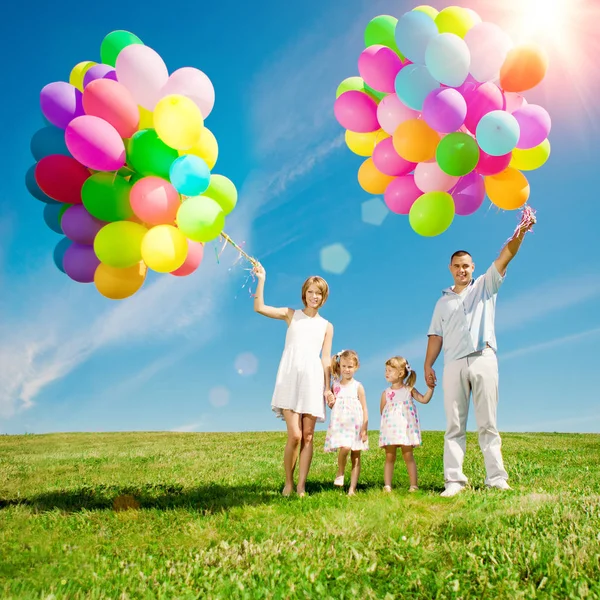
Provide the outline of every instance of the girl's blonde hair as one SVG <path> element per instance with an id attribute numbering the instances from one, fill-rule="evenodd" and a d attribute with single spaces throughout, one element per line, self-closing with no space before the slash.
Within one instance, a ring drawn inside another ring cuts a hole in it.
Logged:
<path id="1" fill-rule="evenodd" d="M 339 352 L 332 357 L 331 364 L 331 373 L 333 377 L 337 378 L 341 378 L 341 370 L 340 363 L 341 359 L 349 359 L 353 360 L 355 364 L 355 368 L 358 369 L 360 365 L 359 359 L 357 353 L 352 350 L 344 350 Z"/>
<path id="2" fill-rule="evenodd" d="M 416 372 L 411 369 L 409 363 L 404 357 L 397 356 L 389 359 L 384 365 L 398 370 L 400 373 L 400 377 L 404 386 L 412 388 L 415 385 L 417 377 Z"/>
<path id="3" fill-rule="evenodd" d="M 322 277 L 318 276 L 311 276 L 304 282 L 302 286 L 301 297 L 304 306 L 306 306 L 306 294 L 309 287 L 313 284 L 317 286 L 320 291 L 322 295 L 322 300 L 319 308 L 323 306 L 328 298 L 329 292 L 329 287 L 326 281 Z"/>

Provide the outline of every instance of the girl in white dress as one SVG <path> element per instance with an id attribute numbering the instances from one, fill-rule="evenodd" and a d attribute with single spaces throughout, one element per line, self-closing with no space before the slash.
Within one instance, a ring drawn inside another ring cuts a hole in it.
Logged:
<path id="1" fill-rule="evenodd" d="M 414 400 L 424 404 L 429 403 L 434 392 L 433 388 L 428 388 L 427 392 L 423 395 L 418 392 L 414 386 L 416 382 L 416 375 L 405 358 L 397 356 L 389 359 L 385 364 L 385 377 L 390 386 L 382 394 L 380 404 L 381 420 L 379 446 L 385 449 L 386 454 L 384 472 L 384 491 L 391 492 L 391 488 L 396 457 L 398 447 L 400 447 L 408 471 L 410 484 L 409 492 L 418 491 L 417 469 L 413 454 L 413 447 L 421 445 L 421 434 L 419 418 Z"/>
<path id="2" fill-rule="evenodd" d="M 284 454 L 285 482 L 282 494 L 289 497 L 294 487 L 294 469 L 300 452 L 297 492 L 299 496 L 305 496 L 305 485 L 313 454 L 313 438 L 316 421 L 324 422 L 325 416 L 325 402 L 334 397 L 329 388 L 331 352 L 333 333 L 333 326 L 319 315 L 318 311 L 327 300 L 329 289 L 325 280 L 316 276 L 310 277 L 303 283 L 301 295 L 304 309 L 300 310 L 284 307 L 278 308 L 265 305 L 264 299 L 265 269 L 259 264 L 255 269 L 258 280 L 254 303 L 254 311 L 270 318 L 284 320 L 288 326 L 284 349 L 277 375 L 272 402 L 272 410 L 286 422 L 288 437 Z"/>
<path id="3" fill-rule="evenodd" d="M 333 357 L 331 365 L 331 372 L 333 379 L 333 390 L 334 398 L 327 402 L 332 409 L 330 421 L 325 442 L 325 452 L 334 452 L 338 449 L 338 470 L 333 486 L 344 487 L 344 475 L 348 456 L 351 455 L 351 479 L 348 495 L 354 496 L 356 489 L 360 472 L 361 450 L 369 450 L 367 433 L 368 425 L 368 413 L 364 388 L 361 383 L 355 380 L 354 375 L 359 366 L 358 354 L 351 350 L 343 350 Z"/>

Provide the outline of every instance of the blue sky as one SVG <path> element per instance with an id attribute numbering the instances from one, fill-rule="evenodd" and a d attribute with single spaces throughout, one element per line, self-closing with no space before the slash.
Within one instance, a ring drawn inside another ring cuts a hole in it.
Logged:
<path id="1" fill-rule="evenodd" d="M 360 160 L 345 147 L 332 107 L 337 83 L 356 73 L 364 26 L 376 14 L 400 15 L 415 4 L 396 0 L 325 2 L 306 0 L 302 3 L 180 2 L 172 7 L 153 1 L 123 5 L 112 0 L 93 6 L 66 0 L 59 10 L 47 3 L 15 4 L 13 22 L 27 22 L 26 29 L 3 32 L 4 81 L 13 82 L 0 98 L 5 159 L 0 201 L 0 432 L 159 430 L 198 431 L 284 430 L 269 410 L 272 388 L 285 334 L 285 324 L 256 316 L 234 253 L 226 250 L 218 264 L 209 246 L 203 266 L 191 277 L 154 276 L 133 299 L 114 304 L 98 295 L 94 287 L 73 283 L 54 267 L 51 251 L 59 238 L 42 222 L 42 204 L 27 194 L 23 175 L 33 161 L 29 148 L 30 137 L 43 123 L 39 109 L 39 91 L 48 82 L 67 79 L 72 66 L 82 60 L 98 60 L 101 38 L 114 29 L 130 29 L 161 54 L 170 70 L 192 65 L 208 73 L 216 89 L 216 105 L 206 124 L 220 141 L 220 156 L 214 171 L 229 176 L 240 189 L 240 201 L 226 229 L 267 267 L 266 299 L 269 304 L 299 306 L 300 285 L 309 274 L 322 273 L 333 290 L 322 314 L 335 325 L 334 349 L 355 348 L 363 364 L 356 377 L 365 384 L 373 428 L 379 428 L 378 407 L 386 358 L 402 352 L 417 369 L 420 385 L 429 318 L 441 289 L 449 284 L 448 257 L 456 248 L 470 249 L 480 272 L 486 269 L 516 225 L 517 214 L 488 210 L 489 202 L 472 217 L 457 218 L 447 233 L 429 240 L 414 235 L 405 217 L 390 214 L 379 227 L 361 221 L 361 204 L 369 199 L 355 180 Z M 503 431 L 600 432 L 600 391 L 594 374 L 600 355 L 600 270 L 597 229 L 600 222 L 599 116 L 596 104 L 600 92 L 590 18 L 562 22 L 573 29 L 569 47 L 546 38 L 553 66 L 545 84 L 525 96 L 546 106 L 553 117 L 552 157 L 545 167 L 531 174 L 532 200 L 540 221 L 513 264 L 499 297 L 497 319 L 501 385 L 499 425 Z M 343 243 L 353 258 L 342 275 L 322 271 L 319 250 L 332 243 Z M 442 390 L 420 412 L 424 429 L 444 429 Z M 483 0 L 462 3 L 477 9 L 483 17 L 511 25 L 509 10 Z M 439 9 L 448 3 L 432 2 Z"/>

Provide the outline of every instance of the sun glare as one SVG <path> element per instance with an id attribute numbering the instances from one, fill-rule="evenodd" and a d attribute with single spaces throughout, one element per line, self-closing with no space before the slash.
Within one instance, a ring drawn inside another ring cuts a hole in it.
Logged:
<path id="1" fill-rule="evenodd" d="M 519 27 L 520 33 L 524 39 L 518 41 L 528 41 L 528 38 L 537 37 L 553 38 L 560 37 L 564 32 L 565 23 L 568 21 L 569 13 L 580 3 L 576 0 L 526 0 L 520 3 L 520 9 L 522 12 L 520 16 L 521 23 Z"/>

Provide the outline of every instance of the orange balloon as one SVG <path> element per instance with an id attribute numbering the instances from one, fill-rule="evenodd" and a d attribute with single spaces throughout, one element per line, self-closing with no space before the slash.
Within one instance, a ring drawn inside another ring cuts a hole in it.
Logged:
<path id="1" fill-rule="evenodd" d="M 379 195 L 384 194 L 390 182 L 395 179 L 395 177 L 386 175 L 380 172 L 375 166 L 372 158 L 369 158 L 363 162 L 358 171 L 358 181 L 361 187 L 368 193 L 374 195 Z"/>
<path id="2" fill-rule="evenodd" d="M 394 148 L 399 155 L 406 160 L 415 163 L 431 161 L 435 156 L 436 149 L 440 139 L 440 135 L 423 120 L 419 119 L 409 119 L 398 126 L 393 135 L 393 144 Z"/>
<path id="3" fill-rule="evenodd" d="M 510 50 L 500 70 L 500 87 L 506 92 L 522 92 L 531 89 L 540 83 L 545 77 L 548 67 L 548 58 L 543 48 L 535 44 L 523 44 L 516 46 Z"/>
<path id="4" fill-rule="evenodd" d="M 94 282 L 97 289 L 104 297 L 114 300 L 119 300 L 127 298 L 136 293 L 142 286 L 146 277 L 147 268 L 143 261 L 131 267 L 123 268 L 116 268 L 102 263 L 97 267 L 94 277 Z"/>
<path id="5" fill-rule="evenodd" d="M 516 210 L 525 204 L 529 198 L 530 192 L 530 186 L 526 177 L 519 171 L 511 167 L 509 167 L 497 175 L 484 177 L 485 190 L 492 203 L 502 209 L 507 210 Z"/>

